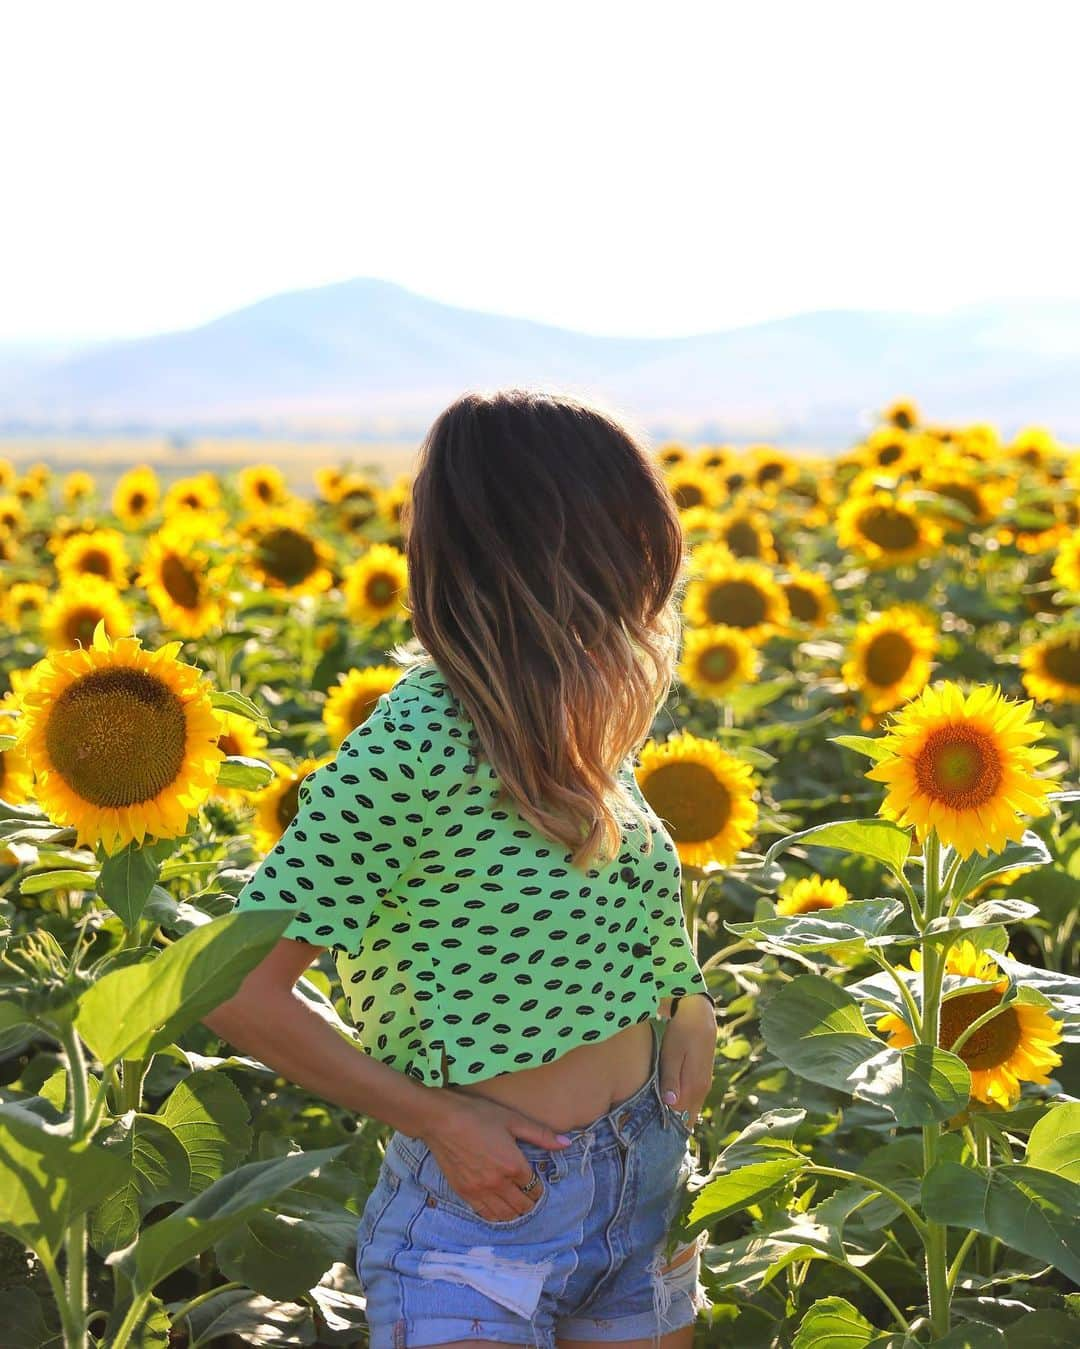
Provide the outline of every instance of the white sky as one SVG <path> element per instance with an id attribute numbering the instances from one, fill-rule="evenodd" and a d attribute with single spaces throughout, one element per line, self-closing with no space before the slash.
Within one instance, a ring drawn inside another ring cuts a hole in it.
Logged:
<path id="1" fill-rule="evenodd" d="M 1080 295 L 1077 195 L 1080 5 L 1034 0 L 891 0 L 695 3 L 588 0 L 409 0 L 139 0 L 16 0 L 0 8 L 0 340 L 133 335 L 193 325 L 271 293 L 364 275 L 390 279 L 442 300 L 606 333 L 685 334 L 823 306 L 933 310 L 990 297 Z"/>

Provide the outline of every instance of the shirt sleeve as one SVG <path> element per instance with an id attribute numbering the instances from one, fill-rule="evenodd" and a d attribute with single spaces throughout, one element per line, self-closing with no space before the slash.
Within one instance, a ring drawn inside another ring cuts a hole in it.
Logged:
<path id="1" fill-rule="evenodd" d="M 424 822 L 424 803 L 416 768 L 416 744 L 400 733 L 389 695 L 382 695 L 368 720 L 348 734 L 332 760 L 307 775 L 299 787 L 296 814 L 240 893 L 233 911 L 259 909 L 290 911 L 294 917 L 282 936 L 354 955 L 360 948 L 364 931 L 382 899 L 391 894 L 417 856 Z"/>

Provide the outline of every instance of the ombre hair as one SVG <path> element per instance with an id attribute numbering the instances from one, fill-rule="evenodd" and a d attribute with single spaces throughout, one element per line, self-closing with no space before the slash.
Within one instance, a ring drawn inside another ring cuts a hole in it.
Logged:
<path id="1" fill-rule="evenodd" d="M 518 812 L 545 836 L 565 845 L 578 868 L 613 859 L 623 842 L 619 811 L 642 823 L 651 852 L 654 838 L 648 814 L 617 774 L 647 738 L 672 685 L 678 650 L 685 545 L 678 513 L 658 463 L 637 437 L 601 407 L 552 393 L 507 390 L 490 394 L 466 393 L 437 417 L 422 446 L 410 496 L 402 510 L 413 640 L 394 649 L 393 659 L 408 667 L 433 661 L 473 723 L 480 748 Z"/>

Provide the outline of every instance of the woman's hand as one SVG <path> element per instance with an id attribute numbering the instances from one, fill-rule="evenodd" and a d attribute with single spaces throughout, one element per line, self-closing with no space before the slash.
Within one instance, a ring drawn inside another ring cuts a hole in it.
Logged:
<path id="1" fill-rule="evenodd" d="M 680 999 L 675 1016 L 667 1021 L 660 1048 L 659 1067 L 659 1081 L 662 1095 L 667 1103 L 689 1112 L 687 1119 L 691 1127 L 696 1121 L 712 1086 L 718 1029 L 715 1010 L 706 998 L 688 995 Z"/>
<path id="2" fill-rule="evenodd" d="M 522 1113 L 482 1097 L 444 1092 L 446 1108 L 440 1112 L 437 1124 L 421 1135 L 453 1189 L 483 1219 L 502 1222 L 529 1211 L 543 1192 L 543 1177 L 529 1194 L 522 1193 L 521 1186 L 529 1183 L 535 1175 L 532 1165 L 515 1142 L 518 1137 L 553 1151 L 562 1148 L 571 1140 Z"/>

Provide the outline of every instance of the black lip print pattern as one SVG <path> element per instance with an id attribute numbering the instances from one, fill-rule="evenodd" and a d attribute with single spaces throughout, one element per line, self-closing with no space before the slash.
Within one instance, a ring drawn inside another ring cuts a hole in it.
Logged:
<path id="1" fill-rule="evenodd" d="M 571 867 L 570 856 L 499 799 L 497 777 L 477 752 L 476 732 L 437 667 L 428 663 L 408 671 L 376 704 L 368 720 L 348 735 L 333 759 L 303 780 L 295 817 L 239 895 L 236 908 L 286 908 L 295 915 L 284 936 L 330 948 L 365 1052 L 429 1085 L 443 1085 L 441 1061 L 444 1052 L 451 1083 L 482 1080 L 552 1061 L 580 1044 L 599 1040 L 656 1014 L 659 999 L 706 989 L 683 919 L 680 863 L 672 839 L 640 794 L 629 759 L 620 774 L 657 832 L 650 856 L 639 825 L 627 823 L 621 853 L 605 869 Z"/>

